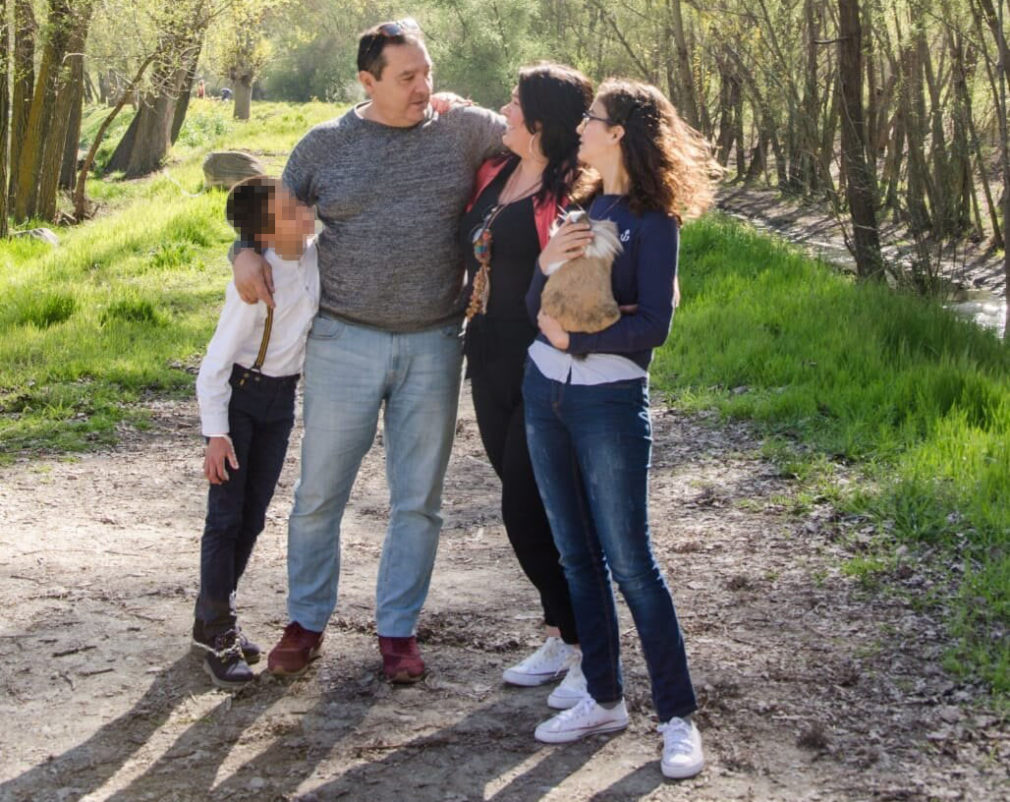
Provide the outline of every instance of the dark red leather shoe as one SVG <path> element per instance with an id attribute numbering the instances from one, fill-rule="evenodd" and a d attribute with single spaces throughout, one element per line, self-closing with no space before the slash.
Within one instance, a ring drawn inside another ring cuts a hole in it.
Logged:
<path id="1" fill-rule="evenodd" d="M 422 679 L 426 673 L 426 667 L 419 650 L 415 636 L 403 637 L 389 637 L 379 636 L 379 647 L 383 660 L 383 671 L 386 678 L 390 683 L 405 684 L 414 683 Z"/>

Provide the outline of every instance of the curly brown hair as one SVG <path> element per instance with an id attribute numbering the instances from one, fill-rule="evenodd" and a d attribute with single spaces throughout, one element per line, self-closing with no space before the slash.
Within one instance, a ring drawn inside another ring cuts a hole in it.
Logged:
<path id="1" fill-rule="evenodd" d="M 624 127 L 624 135 L 620 140 L 624 166 L 630 178 L 629 207 L 636 215 L 648 211 L 662 211 L 680 222 L 699 216 L 713 204 L 716 181 L 724 172 L 713 156 L 711 146 L 703 135 L 685 122 L 668 99 L 655 86 L 625 79 L 607 79 L 599 88 L 597 98 L 605 107 L 610 124 Z"/>

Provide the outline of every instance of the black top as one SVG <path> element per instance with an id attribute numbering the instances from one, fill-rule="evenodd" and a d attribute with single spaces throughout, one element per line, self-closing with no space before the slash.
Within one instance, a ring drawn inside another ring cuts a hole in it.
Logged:
<path id="1" fill-rule="evenodd" d="M 487 313 L 475 315 L 467 324 L 465 343 L 468 377 L 475 376 L 498 360 L 524 361 L 527 348 L 538 333 L 528 316 L 525 300 L 541 248 L 535 222 L 532 196 L 508 204 L 495 214 L 490 226 L 492 238 L 491 247 L 490 290 Z M 480 266 L 473 253 L 473 236 L 483 228 L 484 221 L 495 208 L 502 189 L 518 164 L 518 159 L 503 168 L 477 199 L 472 209 L 463 216 L 460 226 L 460 237 L 470 287 Z"/>

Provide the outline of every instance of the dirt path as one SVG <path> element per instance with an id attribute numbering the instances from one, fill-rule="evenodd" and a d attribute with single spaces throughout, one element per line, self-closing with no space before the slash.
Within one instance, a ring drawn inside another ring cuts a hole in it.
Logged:
<path id="1" fill-rule="evenodd" d="M 534 725 L 548 714 L 545 689 L 515 690 L 500 684 L 500 670 L 538 643 L 537 601 L 512 556 L 496 513 L 496 479 L 482 452 L 470 408 L 464 408 L 449 474 L 443 542 L 420 632 L 432 675 L 420 686 L 393 689 L 379 679 L 372 618 L 374 582 L 387 504 L 380 442 L 368 456 L 345 523 L 340 601 L 322 658 L 305 678 L 288 685 L 266 676 L 236 695 L 212 690 L 187 646 L 204 502 L 194 404 L 156 405 L 151 431 L 127 433 L 118 450 L 74 460 L 33 460 L 0 470 L 0 716 L 0 800 L 389 800 L 723 800 L 1010 799 L 1010 727 L 982 711 L 977 690 L 954 683 L 939 667 L 945 632 L 914 604 L 931 579 L 909 567 L 892 594 L 872 594 L 839 574 L 841 528 L 852 525 L 823 507 L 792 515 L 796 488 L 759 457 L 747 430 L 657 409 L 652 502 L 656 548 L 674 589 L 703 706 L 699 716 L 710 764 L 699 778 L 678 784 L 662 782 L 644 665 L 626 609 L 622 608 L 631 727 L 625 733 L 565 747 L 542 747 L 531 738 Z M 284 526 L 296 468 L 294 448 L 240 599 L 247 631 L 268 647 L 284 623 Z"/>

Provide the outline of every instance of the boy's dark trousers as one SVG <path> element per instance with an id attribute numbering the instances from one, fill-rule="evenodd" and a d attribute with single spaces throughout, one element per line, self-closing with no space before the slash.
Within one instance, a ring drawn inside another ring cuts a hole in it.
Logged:
<path id="1" fill-rule="evenodd" d="M 226 464 L 230 479 L 219 485 L 210 485 L 206 521 L 201 546 L 200 592 L 196 605 L 196 632 L 201 631 L 206 640 L 236 627 L 234 596 L 239 579 L 243 574 L 257 537 L 264 527 L 265 514 L 283 466 L 294 418 L 295 392 L 298 376 L 276 378 L 263 375 L 235 365 L 230 380 L 232 394 L 229 406 L 229 432 L 240 468 L 235 470 Z"/>

